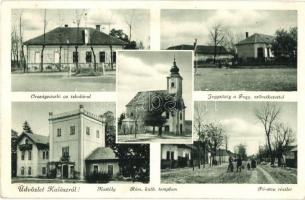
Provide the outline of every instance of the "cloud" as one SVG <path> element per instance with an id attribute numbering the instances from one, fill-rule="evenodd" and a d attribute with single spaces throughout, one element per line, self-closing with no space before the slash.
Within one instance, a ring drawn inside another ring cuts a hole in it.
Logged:
<path id="1" fill-rule="evenodd" d="M 254 124 L 247 121 L 241 118 L 230 118 L 232 119 L 227 119 L 220 121 L 226 131 L 226 133 L 228 133 L 230 137 L 259 137 L 263 135 L 263 128 L 258 124 Z"/>

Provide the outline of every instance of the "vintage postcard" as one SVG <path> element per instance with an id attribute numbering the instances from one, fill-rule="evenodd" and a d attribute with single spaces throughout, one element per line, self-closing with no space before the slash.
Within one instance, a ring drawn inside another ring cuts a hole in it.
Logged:
<path id="1" fill-rule="evenodd" d="M 243 1 L 239 0 L 203 1 L 172 0 L 168 1 L 113 1 L 107 0 L 95 1 L 31 0 L 27 1 L 3 0 L 1 4 L 1 15 L 0 102 L 0 198 L 11 199 L 228 199 L 260 199 L 305 200 L 305 132 L 302 121 L 305 115 L 305 1 Z"/>

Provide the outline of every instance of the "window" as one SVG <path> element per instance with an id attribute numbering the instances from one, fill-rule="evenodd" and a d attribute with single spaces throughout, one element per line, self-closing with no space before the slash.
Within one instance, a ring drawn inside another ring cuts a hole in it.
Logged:
<path id="1" fill-rule="evenodd" d="M 188 160 L 189 160 L 189 153 L 186 153 L 185 155 L 185 159 Z"/>
<path id="2" fill-rule="evenodd" d="M 69 147 L 63 147 L 62 150 L 62 156 L 64 157 L 68 157 L 69 155 Z"/>
<path id="3" fill-rule="evenodd" d="M 32 154 L 32 152 L 30 151 L 28 151 L 28 160 L 31 160 Z"/>
<path id="4" fill-rule="evenodd" d="M 98 173 L 98 165 L 93 165 L 93 171 L 94 173 Z"/>
<path id="5" fill-rule="evenodd" d="M 99 57 L 100 63 L 105 63 L 105 53 L 106 52 L 102 51 L 100 52 L 99 53 Z"/>
<path id="6" fill-rule="evenodd" d="M 86 127 L 86 134 L 89 135 L 90 135 L 90 127 Z"/>
<path id="7" fill-rule="evenodd" d="M 40 63 L 41 59 L 40 56 L 40 52 L 35 52 L 34 62 L 36 63 Z"/>
<path id="8" fill-rule="evenodd" d="M 25 172 L 24 169 L 25 171 L 24 167 L 21 167 L 21 175 L 24 175 Z"/>
<path id="9" fill-rule="evenodd" d="M 180 120 L 182 120 L 182 112 L 180 112 Z"/>
<path id="10" fill-rule="evenodd" d="M 42 167 L 42 174 L 45 175 L 46 173 L 46 167 Z"/>
<path id="11" fill-rule="evenodd" d="M 46 151 L 46 159 L 49 159 L 49 153 L 50 152 Z"/>
<path id="12" fill-rule="evenodd" d="M 170 112 L 166 111 L 166 119 L 169 119 L 169 113 Z"/>
<path id="13" fill-rule="evenodd" d="M 91 51 L 87 51 L 86 54 L 86 63 L 91 63 L 92 61 L 92 52 Z"/>
<path id="14" fill-rule="evenodd" d="M 78 52 L 73 52 L 73 63 L 78 63 Z"/>
<path id="15" fill-rule="evenodd" d="M 171 152 L 171 160 L 174 160 L 174 152 Z"/>
<path id="16" fill-rule="evenodd" d="M 31 171 L 31 167 L 28 167 L 28 175 L 31 175 L 32 169 Z"/>
<path id="17" fill-rule="evenodd" d="M 170 151 L 165 152 L 167 153 L 166 156 L 166 160 L 170 160 Z"/>
<path id="18" fill-rule="evenodd" d="M 54 61 L 55 63 L 59 63 L 59 59 L 60 55 L 59 52 L 55 51 L 57 52 L 54 52 Z"/>
<path id="19" fill-rule="evenodd" d="M 100 137 L 99 130 L 97 130 L 96 133 L 96 138 L 99 138 Z"/>
<path id="20" fill-rule="evenodd" d="M 173 88 L 175 86 L 174 82 L 171 82 L 171 87 Z"/>
<path id="21" fill-rule="evenodd" d="M 29 142 L 29 140 L 27 139 L 25 139 L 25 144 L 28 144 Z"/>
<path id="22" fill-rule="evenodd" d="M 112 52 L 112 62 L 115 63 L 116 63 L 116 52 Z"/>
<path id="23" fill-rule="evenodd" d="M 44 160 L 46 157 L 46 152 L 45 151 L 41 152 L 44 154 L 42 156 Z"/>
<path id="24" fill-rule="evenodd" d="M 133 117 L 133 113 L 131 112 L 130 116 Z"/>
<path id="25" fill-rule="evenodd" d="M 74 135 L 75 133 L 75 126 L 70 126 L 70 135 Z"/>
<path id="26" fill-rule="evenodd" d="M 61 129 L 59 127 L 57 130 L 57 137 L 60 137 L 61 135 Z"/>
<path id="27" fill-rule="evenodd" d="M 22 151 L 21 154 L 21 160 L 24 160 L 25 156 L 25 151 Z"/>

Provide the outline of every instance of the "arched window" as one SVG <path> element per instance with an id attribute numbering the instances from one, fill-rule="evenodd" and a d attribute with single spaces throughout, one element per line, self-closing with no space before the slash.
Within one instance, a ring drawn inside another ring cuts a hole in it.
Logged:
<path id="1" fill-rule="evenodd" d="M 173 88 L 175 86 L 174 82 L 171 82 L 171 87 Z"/>
<path id="2" fill-rule="evenodd" d="M 24 167 L 21 167 L 21 175 L 24 175 Z"/>
<path id="3" fill-rule="evenodd" d="M 28 139 L 25 139 L 25 144 L 28 144 L 29 143 Z"/>
<path id="4" fill-rule="evenodd" d="M 130 116 L 133 117 L 133 113 L 131 112 Z"/>

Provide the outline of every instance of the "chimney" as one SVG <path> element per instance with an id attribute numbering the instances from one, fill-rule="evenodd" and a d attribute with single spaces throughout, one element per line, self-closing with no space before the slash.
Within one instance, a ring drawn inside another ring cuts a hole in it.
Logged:
<path id="1" fill-rule="evenodd" d="M 67 28 L 68 26 L 68 24 L 65 24 L 64 27 Z"/>
<path id="2" fill-rule="evenodd" d="M 250 33 L 246 32 L 246 38 L 248 38 L 249 34 Z"/>
<path id="3" fill-rule="evenodd" d="M 101 25 L 96 25 L 96 30 L 100 32 Z"/>
<path id="4" fill-rule="evenodd" d="M 85 29 L 84 32 L 84 40 L 85 44 L 88 44 L 90 39 L 90 34 L 88 29 Z"/>
<path id="5" fill-rule="evenodd" d="M 51 112 L 49 112 L 49 116 L 52 116 L 54 114 Z"/>
<path id="6" fill-rule="evenodd" d="M 84 107 L 81 103 L 79 106 L 79 112 L 83 113 L 82 112 L 84 111 Z"/>

